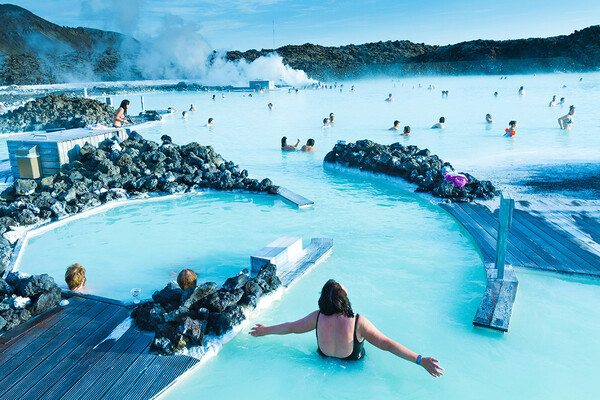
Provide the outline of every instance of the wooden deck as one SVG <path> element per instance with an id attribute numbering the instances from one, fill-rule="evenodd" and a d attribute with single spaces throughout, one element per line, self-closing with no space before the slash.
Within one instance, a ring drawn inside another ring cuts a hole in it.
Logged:
<path id="1" fill-rule="evenodd" d="M 513 266 L 580 276 L 600 277 L 600 246 L 598 241 L 600 237 L 600 219 L 597 213 L 578 209 L 576 205 L 568 208 L 556 206 L 553 211 L 534 211 L 528 202 L 517 202 L 517 207 L 514 211 L 512 225 L 508 235 L 506 263 Z M 484 205 L 474 203 L 466 204 L 457 203 L 453 204 L 442 204 L 442 207 L 455 217 L 472 236 L 479 247 L 486 265 L 494 263 L 498 222 L 498 210 L 492 211 Z"/>
<path id="2" fill-rule="evenodd" d="M 129 310 L 122 306 L 73 297 L 68 306 L 55 308 L 0 336 L 0 398 L 4 400 L 51 399 L 151 399 L 185 372 L 198 363 L 197 359 L 181 355 L 163 357 L 147 353 L 153 337 L 151 333 L 141 332 L 127 324 Z M 124 321 L 126 330 L 119 338 L 104 340 Z"/>
<path id="3" fill-rule="evenodd" d="M 55 308 L 5 333 L 0 336 L 0 400 L 66 399 L 131 399 L 140 400 L 153 399 L 169 387 L 183 374 L 198 364 L 199 359 L 183 355 L 159 356 L 147 352 L 155 334 L 137 330 L 129 316 L 130 309 L 116 301 L 87 295 L 89 297 L 71 297 L 69 306 Z M 303 251 L 301 238 L 282 237 L 265 249 L 272 249 L 276 254 L 266 253 L 268 263 L 271 259 L 281 261 L 280 279 L 286 286 L 294 282 L 315 265 L 323 260 L 332 250 L 333 240 L 316 238 Z M 286 252 L 287 247 L 294 247 L 292 257 L 276 258 L 277 254 Z"/>

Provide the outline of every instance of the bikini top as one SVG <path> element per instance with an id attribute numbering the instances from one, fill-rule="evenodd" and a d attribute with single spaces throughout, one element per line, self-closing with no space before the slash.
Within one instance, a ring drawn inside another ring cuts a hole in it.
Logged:
<path id="1" fill-rule="evenodd" d="M 354 336 L 353 345 L 353 349 L 352 353 L 348 356 L 344 358 L 339 359 L 346 360 L 359 360 L 363 358 L 365 354 L 364 345 L 364 339 L 359 342 L 356 335 L 357 325 L 359 316 L 360 315 L 356 314 L 355 319 Z M 316 330 L 317 344 L 318 346 L 317 351 L 321 356 L 326 357 L 330 357 L 324 354 L 320 348 L 318 342 L 318 323 L 320 311 L 317 316 L 316 327 L 315 332 Z M 331 357 L 332 358 L 339 358 L 337 357 Z"/>

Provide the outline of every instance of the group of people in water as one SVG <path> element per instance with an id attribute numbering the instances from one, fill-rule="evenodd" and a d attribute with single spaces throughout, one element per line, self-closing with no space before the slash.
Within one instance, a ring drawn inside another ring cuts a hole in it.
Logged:
<path id="1" fill-rule="evenodd" d="M 316 334 L 317 353 L 324 358 L 331 358 L 349 361 L 356 361 L 365 358 L 364 344 L 365 340 L 381 350 L 388 351 L 397 356 L 422 367 L 430 374 L 435 377 L 442 376 L 444 369 L 435 358 L 422 356 L 384 335 L 365 317 L 354 313 L 345 287 L 331 278 L 323 286 L 318 302 L 318 309 L 298 320 L 270 326 L 255 324 L 248 333 L 254 337 L 273 335 L 297 334 L 309 332 L 314 330 Z M 69 266 L 65 274 L 65 279 L 69 290 L 81 292 L 86 284 L 86 268 L 76 263 Z M 179 272 L 176 281 L 180 288 L 184 290 L 197 286 L 197 275 L 192 269 L 184 269 Z"/>
<path id="2" fill-rule="evenodd" d="M 568 113 L 557 120 L 561 129 L 570 129 L 574 120 L 575 107 L 571 105 Z M 511 120 L 508 127 L 505 130 L 504 136 L 508 137 L 512 137 L 516 135 L 516 131 L 517 121 Z M 557 105 L 561 105 L 565 103 L 565 99 L 563 96 L 557 103 L 557 97 L 555 94 L 549 103 L 549 107 L 553 107 Z M 431 127 L 433 129 L 445 129 L 445 117 L 440 117 L 438 122 Z M 388 129 L 391 131 L 400 131 L 400 121 L 395 120 L 392 127 Z M 402 136 L 410 136 L 410 127 L 405 125 Z M 485 117 L 487 123 L 490 124 L 494 123 L 492 116 L 488 113 Z M 395 101 L 392 95 L 391 92 L 384 101 L 391 102 Z M 525 91 L 524 86 L 521 86 L 518 91 L 518 95 L 525 95 Z M 448 97 L 448 91 L 442 91 L 442 97 Z M 494 96 L 498 97 L 498 92 L 494 92 Z"/>

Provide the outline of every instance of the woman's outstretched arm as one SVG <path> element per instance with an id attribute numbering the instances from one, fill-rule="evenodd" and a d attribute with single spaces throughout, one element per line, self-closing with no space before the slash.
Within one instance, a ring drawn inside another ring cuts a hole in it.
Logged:
<path id="1" fill-rule="evenodd" d="M 406 360 L 417 363 L 416 362 L 419 355 L 399 343 L 392 340 L 387 337 L 382 333 L 366 318 L 361 315 L 359 319 L 360 322 L 358 332 L 363 337 L 370 343 L 383 350 L 388 351 Z M 436 363 L 439 361 L 431 357 L 422 357 L 419 364 L 429 372 L 432 376 L 437 377 L 441 376 L 444 369 Z"/>
<path id="2" fill-rule="evenodd" d="M 299 320 L 272 326 L 266 326 L 261 324 L 257 324 L 250 330 L 249 334 L 255 337 L 276 334 L 283 335 L 293 333 L 298 334 L 308 332 L 315 329 L 317 319 L 318 311 L 314 311 L 303 318 Z"/>

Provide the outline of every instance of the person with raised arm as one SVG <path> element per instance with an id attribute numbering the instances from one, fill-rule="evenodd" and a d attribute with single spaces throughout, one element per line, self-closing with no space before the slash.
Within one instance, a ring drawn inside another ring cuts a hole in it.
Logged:
<path id="1" fill-rule="evenodd" d="M 346 289 L 339 283 L 331 279 L 323 286 L 318 303 L 319 309 L 296 321 L 270 326 L 256 324 L 249 333 L 252 337 L 259 337 L 269 335 L 283 335 L 292 333 L 299 334 L 316 330 L 317 351 L 321 356 L 346 360 L 360 360 L 365 356 L 364 343 L 365 339 L 370 343 L 380 349 L 421 366 L 430 374 L 435 377 L 443 376 L 443 369 L 434 357 L 425 357 L 410 350 L 401 344 L 390 339 L 382 333 L 365 317 L 353 312 Z"/>

